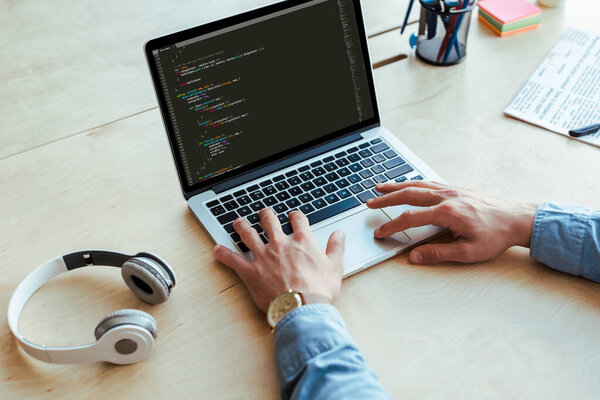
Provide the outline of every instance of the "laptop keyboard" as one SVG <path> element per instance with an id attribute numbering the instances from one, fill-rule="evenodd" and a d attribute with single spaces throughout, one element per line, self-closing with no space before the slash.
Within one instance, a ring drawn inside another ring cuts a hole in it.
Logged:
<path id="1" fill-rule="evenodd" d="M 205 204 L 230 236 L 243 253 L 250 251 L 233 228 L 233 221 L 239 217 L 245 217 L 258 233 L 262 241 L 267 245 L 268 239 L 259 223 L 258 210 L 269 206 L 273 209 L 282 225 L 283 232 L 288 235 L 293 232 L 287 215 L 292 211 L 298 209 L 305 214 L 312 225 L 359 206 L 371 198 L 382 195 L 374 188 L 377 183 L 406 181 L 408 174 L 415 170 L 409 164 L 384 142 L 380 138 L 376 138 L 332 155 L 312 161 L 298 168 L 262 181 Z M 422 175 L 416 175 L 411 180 L 423 180 Z"/>

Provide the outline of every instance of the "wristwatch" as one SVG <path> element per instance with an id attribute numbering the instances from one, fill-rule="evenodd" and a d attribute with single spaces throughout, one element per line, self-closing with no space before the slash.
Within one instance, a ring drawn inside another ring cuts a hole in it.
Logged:
<path id="1" fill-rule="evenodd" d="M 270 304 L 267 313 L 267 320 L 271 328 L 275 328 L 276 324 L 291 311 L 302 306 L 303 302 L 300 292 L 295 291 L 292 289 L 288 289 L 288 290 L 274 299 Z"/>

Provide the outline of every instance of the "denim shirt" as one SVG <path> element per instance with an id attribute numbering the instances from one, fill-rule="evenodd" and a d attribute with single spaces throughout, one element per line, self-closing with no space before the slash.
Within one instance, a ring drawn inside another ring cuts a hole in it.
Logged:
<path id="1" fill-rule="evenodd" d="M 275 329 L 275 346 L 280 392 L 282 399 L 391 399 L 379 382 L 374 372 L 367 364 L 346 328 L 343 319 L 333 306 L 326 304 L 311 304 L 293 310 L 278 323 Z M 551 203 L 543 203 L 538 208 L 533 227 L 530 252 L 532 258 L 558 270 L 600 282 L 600 211 L 593 211 L 580 207 Z"/>

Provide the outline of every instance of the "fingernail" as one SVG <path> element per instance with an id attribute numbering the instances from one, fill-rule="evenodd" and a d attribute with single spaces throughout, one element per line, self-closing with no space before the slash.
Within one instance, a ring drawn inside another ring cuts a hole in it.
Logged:
<path id="1" fill-rule="evenodd" d="M 345 240 L 345 232 L 340 230 L 338 230 L 337 229 L 336 234 L 340 240 Z"/>
<path id="2" fill-rule="evenodd" d="M 219 252 L 217 251 L 219 250 L 221 246 L 220 244 L 216 244 L 213 248 L 213 253 Z"/>
<path id="3" fill-rule="evenodd" d="M 419 264 L 423 262 L 423 258 L 421 253 L 416 251 L 414 251 L 410 253 L 410 261 L 413 263 Z"/>

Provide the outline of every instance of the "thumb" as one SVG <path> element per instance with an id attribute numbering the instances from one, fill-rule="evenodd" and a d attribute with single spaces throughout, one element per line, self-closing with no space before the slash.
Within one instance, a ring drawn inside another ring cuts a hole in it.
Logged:
<path id="1" fill-rule="evenodd" d="M 429 244 L 420 246 L 411 251 L 409 258 L 413 264 L 435 264 L 446 261 L 468 262 L 468 252 L 464 243 L 456 243 L 442 244 Z"/>
<path id="2" fill-rule="evenodd" d="M 342 230 L 337 230 L 330 235 L 327 245 L 326 253 L 329 258 L 337 262 L 341 265 L 343 265 L 343 255 L 345 247 L 345 234 Z"/>

